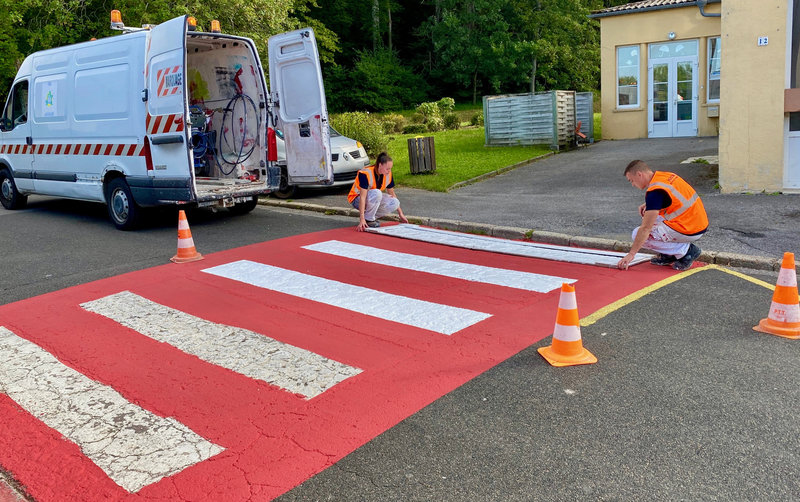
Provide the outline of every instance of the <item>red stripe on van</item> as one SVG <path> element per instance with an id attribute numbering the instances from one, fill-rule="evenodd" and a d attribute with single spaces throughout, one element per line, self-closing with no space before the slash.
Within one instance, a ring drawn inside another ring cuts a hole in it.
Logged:
<path id="1" fill-rule="evenodd" d="M 36 153 L 37 155 L 41 155 L 42 154 L 44 149 L 44 145 L 38 145 L 35 147 Z"/>
<path id="2" fill-rule="evenodd" d="M 57 155 L 61 153 L 62 147 L 63 145 L 60 144 L 56 146 L 55 154 Z"/>
<path id="3" fill-rule="evenodd" d="M 54 146 L 55 145 L 52 144 L 48 145 L 46 152 L 47 155 L 50 155 L 52 152 Z"/>
<path id="4" fill-rule="evenodd" d="M 170 132 L 175 117 L 174 113 L 170 115 L 166 116 L 166 121 L 163 128 L 163 132 Z"/>
<path id="5" fill-rule="evenodd" d="M 149 135 L 152 131 L 151 130 L 152 120 L 152 116 L 148 113 L 146 119 L 146 130 Z"/>
<path id="6" fill-rule="evenodd" d="M 130 145 L 126 154 L 124 155 L 129 156 L 134 156 L 137 145 Z"/>
<path id="7" fill-rule="evenodd" d="M 124 149 L 125 145 L 118 145 L 117 149 L 115 153 L 115 156 L 120 156 L 122 153 Z"/>
<path id="8" fill-rule="evenodd" d="M 164 69 L 159 69 L 157 73 L 157 80 L 160 80 L 161 78 L 161 76 L 164 71 Z"/>
<path id="9" fill-rule="evenodd" d="M 103 154 L 105 156 L 111 155 L 110 154 L 112 150 L 113 146 L 114 145 L 107 145 Z"/>
<path id="10" fill-rule="evenodd" d="M 160 129 L 160 125 L 162 120 L 162 116 L 157 116 L 155 119 L 152 130 L 153 129 L 151 134 L 158 134 L 161 132 Z"/>

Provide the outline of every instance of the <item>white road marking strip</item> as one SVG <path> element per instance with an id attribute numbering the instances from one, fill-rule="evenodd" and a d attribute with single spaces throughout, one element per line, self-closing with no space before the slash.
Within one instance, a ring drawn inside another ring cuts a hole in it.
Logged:
<path id="1" fill-rule="evenodd" d="M 332 240 L 302 247 L 310 250 L 372 263 L 378 263 L 388 266 L 404 269 L 424 272 L 466 280 L 544 293 L 560 288 L 563 283 L 574 283 L 577 279 L 572 279 L 465 263 L 418 255 L 392 251 L 339 241 Z"/>
<path id="2" fill-rule="evenodd" d="M 99 467 L 116 483 L 129 492 L 133 492 L 224 451 L 222 447 L 209 442 L 175 419 L 160 417 L 130 402 L 112 388 L 92 380 L 75 370 L 63 364 L 43 349 L 0 326 L 0 390 L 28 412 L 79 446 L 84 454 Z"/>
<path id="3" fill-rule="evenodd" d="M 399 224 L 393 226 L 367 229 L 368 231 L 385 235 L 446 245 L 470 249 L 574 263 L 603 266 L 615 268 L 618 262 L 626 253 L 570 247 L 511 240 L 423 227 L 412 224 Z M 641 253 L 637 253 L 631 265 L 647 262 L 651 259 L 652 255 Z"/>
<path id="4" fill-rule="evenodd" d="M 84 309 L 107 317 L 146 336 L 168 344 L 208 362 L 228 369 L 251 378 L 264 381 L 308 398 L 316 397 L 333 386 L 350 377 L 359 374 L 361 370 L 324 357 L 318 354 L 283 343 L 258 333 L 241 328 L 215 323 L 156 303 L 128 291 L 109 296 L 82 304 Z"/>
<path id="5" fill-rule="evenodd" d="M 485 319 L 492 315 L 461 308 L 424 301 L 378 291 L 246 260 L 242 260 L 202 270 L 207 273 L 338 307 L 392 321 L 429 330 L 446 335 L 450 335 Z"/>

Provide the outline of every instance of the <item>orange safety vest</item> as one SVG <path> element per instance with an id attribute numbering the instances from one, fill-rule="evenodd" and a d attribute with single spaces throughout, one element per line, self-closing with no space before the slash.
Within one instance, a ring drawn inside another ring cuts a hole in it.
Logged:
<path id="1" fill-rule="evenodd" d="M 369 189 L 373 189 L 377 188 L 375 171 L 376 167 L 375 165 L 371 165 L 359 171 L 348 195 L 348 203 L 352 203 L 356 197 L 360 195 L 359 175 L 363 173 L 366 175 L 369 183 Z M 392 173 L 391 171 L 383 177 L 383 181 L 380 190 L 385 191 L 387 186 L 392 182 Z"/>
<path id="2" fill-rule="evenodd" d="M 684 180 L 676 174 L 668 172 L 656 171 L 646 190 L 647 192 L 657 189 L 665 190 L 669 194 L 672 201 L 671 205 L 659 211 L 659 215 L 663 217 L 667 226 L 685 235 L 693 235 L 705 231 L 709 223 L 707 215 L 702 202 L 695 190 Z"/>

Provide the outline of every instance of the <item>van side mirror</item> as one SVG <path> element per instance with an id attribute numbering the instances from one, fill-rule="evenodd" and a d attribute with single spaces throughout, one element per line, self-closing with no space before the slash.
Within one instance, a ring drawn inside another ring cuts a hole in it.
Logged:
<path id="1" fill-rule="evenodd" d="M 13 129 L 13 125 L 12 121 L 8 118 L 7 117 L 4 117 L 0 118 L 0 131 L 4 132 L 9 131 Z"/>

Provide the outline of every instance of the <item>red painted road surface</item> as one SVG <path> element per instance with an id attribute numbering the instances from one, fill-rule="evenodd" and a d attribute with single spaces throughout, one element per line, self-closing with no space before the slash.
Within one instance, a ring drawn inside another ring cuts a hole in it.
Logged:
<path id="1" fill-rule="evenodd" d="M 559 290 L 543 294 L 461 280 L 346 259 L 306 250 L 301 246 L 333 239 L 391 250 L 463 262 L 577 279 L 576 290 L 581 317 L 674 273 L 671 269 L 644 264 L 625 271 L 473 251 L 363 233 L 348 228 L 290 237 L 210 255 L 200 262 L 166 265 L 82 285 L 0 307 L 0 325 L 38 345 L 71 368 L 118 391 L 131 402 L 162 417 L 172 417 L 225 451 L 132 493 L 127 493 L 81 452 L 80 448 L 1 393 L 0 399 L 0 464 L 39 501 L 91 500 L 268 500 L 291 489 L 430 403 L 553 332 Z M 318 396 L 308 400 L 275 387 L 203 361 L 81 308 L 79 304 L 127 290 L 164 305 L 211 321 L 248 329 L 363 370 Z M 252 286 L 200 272 L 209 267 L 244 259 L 399 295 L 491 314 L 490 318 L 447 336 Z M 538 358 L 530 364 L 548 364 Z"/>

